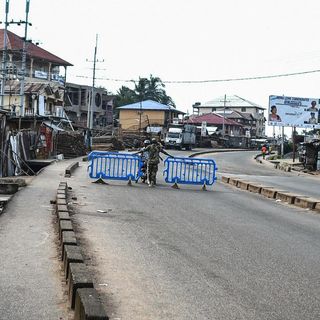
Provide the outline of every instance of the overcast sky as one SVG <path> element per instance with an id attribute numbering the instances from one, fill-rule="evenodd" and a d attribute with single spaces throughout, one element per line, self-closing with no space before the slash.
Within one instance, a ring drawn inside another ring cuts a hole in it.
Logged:
<path id="1" fill-rule="evenodd" d="M 97 64 L 97 78 L 127 79 L 136 79 L 140 77 L 159 76 L 163 81 L 182 80 L 200 80 L 238 78 L 288 73 L 320 69 L 320 42 L 317 37 L 320 27 L 320 0 L 314 0 L 139 0 L 30 0 L 30 21 L 32 25 L 28 31 L 30 39 L 40 42 L 40 46 L 73 64 L 68 70 L 68 82 L 92 85 L 92 64 L 85 59 L 93 60 L 95 37 L 99 34 L 97 59 L 105 61 Z M 267 108 L 269 95 L 283 95 L 301 97 L 320 97 L 320 72 L 298 76 L 260 80 L 198 84 L 166 84 L 167 94 L 171 96 L 180 110 L 192 112 L 192 104 L 198 101 L 203 103 L 224 94 L 230 95 L 235 94 Z M 9 19 L 24 20 L 25 0 L 11 0 Z M 121 85 L 133 86 L 129 83 L 101 80 L 97 80 L 95 84 L 103 86 L 115 93 Z M 23 27 L 9 27 L 9 30 L 23 36 Z M 4 0 L 2 0 L 1 11 L 4 20 Z"/>

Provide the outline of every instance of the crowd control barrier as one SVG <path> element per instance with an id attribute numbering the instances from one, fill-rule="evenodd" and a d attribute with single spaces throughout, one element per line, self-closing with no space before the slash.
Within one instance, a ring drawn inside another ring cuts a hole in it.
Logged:
<path id="1" fill-rule="evenodd" d="M 88 167 L 89 173 L 90 178 L 97 179 L 127 180 L 137 180 L 141 173 L 142 162 L 140 156 L 125 153 L 111 152 L 106 152 L 92 151 L 88 156 L 88 160 L 90 163 Z"/>
<path id="2" fill-rule="evenodd" d="M 217 178 L 216 177 L 216 173 L 217 169 L 215 161 L 211 159 L 193 158 L 188 158 L 176 157 L 172 158 L 168 157 L 164 162 L 165 167 L 164 174 L 166 183 L 183 184 L 203 185 L 204 186 L 213 184 Z"/>

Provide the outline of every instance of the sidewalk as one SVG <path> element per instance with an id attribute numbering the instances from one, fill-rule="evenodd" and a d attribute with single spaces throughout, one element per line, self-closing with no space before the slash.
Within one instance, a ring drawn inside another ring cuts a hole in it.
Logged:
<path id="1" fill-rule="evenodd" d="M 28 319 L 32 320 L 45 319 L 69 320 L 67 298 L 64 294 L 63 281 L 60 272 L 59 260 L 57 248 L 57 238 L 54 223 L 54 217 L 50 200 L 55 199 L 57 189 L 60 181 L 67 181 L 64 177 L 64 170 L 72 160 L 53 163 L 44 169 L 40 175 L 34 177 L 29 185 L 16 193 L 0 217 L 0 251 L 1 255 L 0 270 L 0 319 L 11 320 Z"/>

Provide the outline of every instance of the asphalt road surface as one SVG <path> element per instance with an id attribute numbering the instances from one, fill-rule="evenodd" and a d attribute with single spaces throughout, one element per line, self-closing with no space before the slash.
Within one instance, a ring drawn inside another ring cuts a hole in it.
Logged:
<path id="1" fill-rule="evenodd" d="M 281 170 L 274 169 L 274 165 L 266 161 L 261 164 L 253 158 L 257 154 L 257 150 L 252 152 L 233 152 L 223 153 L 205 154 L 200 157 L 213 158 L 216 162 L 219 169 L 218 172 L 218 176 L 224 175 L 229 175 L 236 176 L 248 181 L 257 182 L 266 185 L 274 186 L 278 188 L 299 194 L 317 198 L 320 198 L 320 176 L 313 176 L 305 173 L 291 172 L 285 172 Z"/>
<path id="2" fill-rule="evenodd" d="M 244 319 L 248 320 L 267 319 L 320 319 L 320 313 L 320 217 L 309 211 L 288 206 L 248 192 L 244 192 L 218 182 L 206 192 L 195 186 L 183 186 L 179 191 L 172 188 L 159 179 L 160 185 L 152 189 L 141 183 L 127 186 L 125 182 L 110 181 L 109 185 L 95 184 L 87 177 L 86 168 L 84 163 L 75 173 L 69 183 L 77 200 L 73 201 L 74 220 L 92 272 L 110 319 L 217 319 L 226 320 Z M 220 154 L 216 156 L 220 172 L 239 173 L 233 165 L 229 154 Z M 254 167 L 254 162 L 245 163 L 238 153 L 237 158 L 241 169 L 248 165 L 250 171 L 241 174 L 259 174 L 263 176 L 271 176 L 262 166 Z M 273 177 L 288 175 L 277 171 Z"/>

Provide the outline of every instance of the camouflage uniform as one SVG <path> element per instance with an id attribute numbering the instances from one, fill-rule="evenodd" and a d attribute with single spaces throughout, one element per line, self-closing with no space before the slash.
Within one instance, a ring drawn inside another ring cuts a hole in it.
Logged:
<path id="1" fill-rule="evenodd" d="M 161 148 L 159 144 L 154 143 L 145 148 L 145 149 L 149 154 L 149 158 L 147 163 L 147 167 L 148 179 L 150 184 L 156 184 L 156 177 L 158 169 L 158 165 L 160 161 L 160 158 L 159 153 L 161 152 Z"/>

